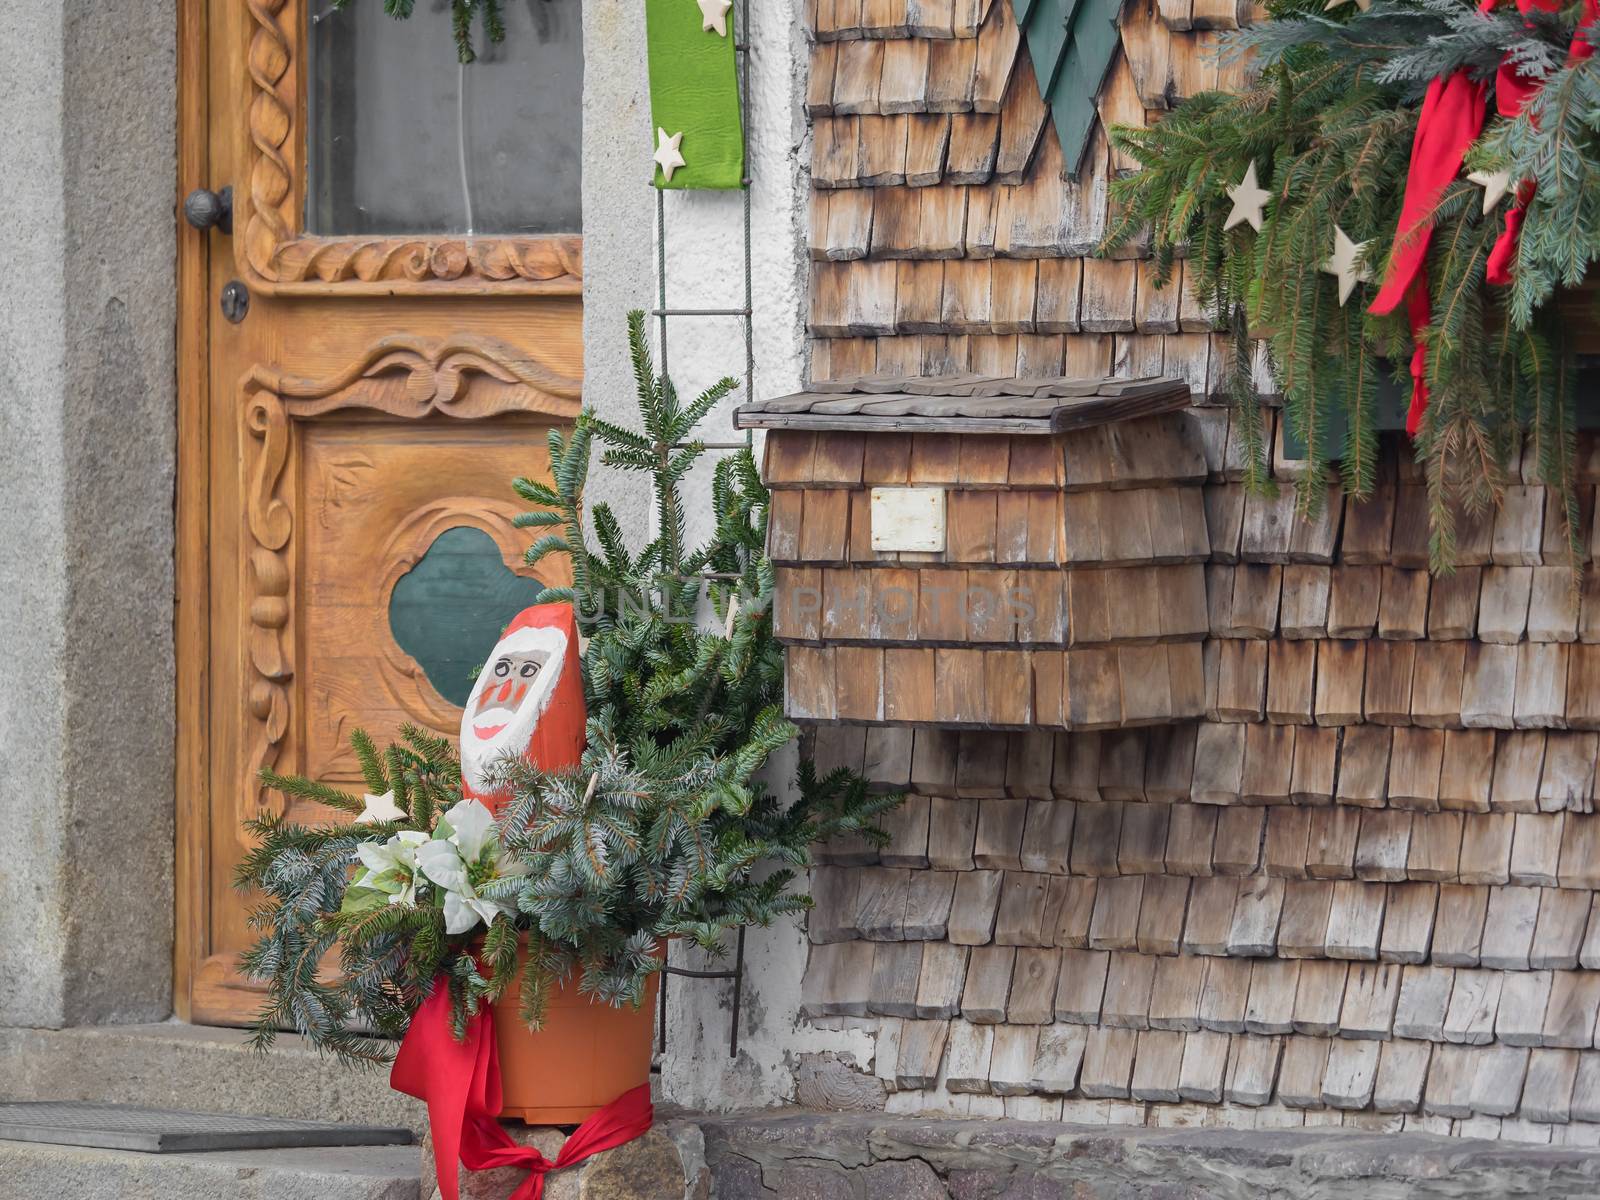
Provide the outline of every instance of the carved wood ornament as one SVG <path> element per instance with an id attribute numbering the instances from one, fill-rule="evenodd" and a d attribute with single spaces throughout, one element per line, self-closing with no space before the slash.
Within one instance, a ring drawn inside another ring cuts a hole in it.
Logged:
<path id="1" fill-rule="evenodd" d="M 519 237 L 388 236 L 322 237 L 301 233 L 299 207 L 304 192 L 302 134 L 296 127 L 303 73 L 302 0 L 244 0 L 251 20 L 247 61 L 251 87 L 248 110 L 249 182 L 236 197 L 235 256 L 254 288 L 266 294 L 578 294 L 582 284 L 582 238 L 578 235 Z"/>
<path id="2" fill-rule="evenodd" d="M 296 424 L 337 412 L 364 411 L 414 421 L 436 414 L 472 421 L 509 413 L 544 414 L 566 422 L 579 414 L 580 385 L 503 344 L 489 339 L 434 339 L 396 337 L 379 340 L 346 371 L 325 379 L 298 378 L 262 365 L 252 369 L 242 384 L 243 462 L 247 536 L 244 548 L 244 607 L 249 623 L 243 643 L 247 709 L 239 795 L 254 797 L 258 813 L 282 802 L 258 783 L 260 769 L 276 766 L 290 726 L 294 675 L 295 496 L 299 493 Z M 405 659 L 388 655 L 386 672 L 399 685 L 394 697 L 424 722 L 449 728 L 456 718 L 430 686 L 422 687 Z M 511 506 L 490 507 L 485 526 L 483 500 L 442 501 L 419 518 L 430 529 L 444 510 L 481 519 L 451 519 L 485 528 L 512 555 L 517 549 L 506 542 Z M 407 566 L 403 562 L 384 573 L 383 585 L 390 588 Z"/>

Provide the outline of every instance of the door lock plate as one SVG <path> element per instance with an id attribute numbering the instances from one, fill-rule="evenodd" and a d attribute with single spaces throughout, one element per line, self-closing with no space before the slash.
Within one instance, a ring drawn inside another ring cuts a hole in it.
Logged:
<path id="1" fill-rule="evenodd" d="M 250 301 L 250 295 L 247 287 L 241 280 L 231 280 L 221 289 L 220 306 L 224 316 L 230 323 L 239 324 L 247 314 Z"/>

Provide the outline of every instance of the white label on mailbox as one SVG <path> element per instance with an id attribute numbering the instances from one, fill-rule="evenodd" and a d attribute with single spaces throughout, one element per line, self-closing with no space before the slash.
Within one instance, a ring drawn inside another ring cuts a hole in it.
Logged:
<path id="1" fill-rule="evenodd" d="M 872 489 L 871 504 L 872 547 L 874 551 L 893 552 L 943 552 L 946 542 L 945 489 L 922 487 L 880 487 Z"/>

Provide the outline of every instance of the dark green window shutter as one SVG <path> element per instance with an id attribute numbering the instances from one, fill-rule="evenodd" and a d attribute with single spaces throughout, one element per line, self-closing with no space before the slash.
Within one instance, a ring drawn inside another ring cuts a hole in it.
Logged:
<path id="1" fill-rule="evenodd" d="M 1010 0 L 1019 26 L 1024 32 L 1043 99 L 1050 108 L 1069 172 L 1077 173 L 1097 118 L 1096 100 L 1121 42 L 1117 22 L 1122 0 Z"/>

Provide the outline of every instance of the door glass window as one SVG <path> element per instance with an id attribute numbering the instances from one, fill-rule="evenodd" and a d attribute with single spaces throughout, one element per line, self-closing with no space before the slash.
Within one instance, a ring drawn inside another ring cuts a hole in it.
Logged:
<path id="1" fill-rule="evenodd" d="M 386 16 L 381 0 L 359 0 L 336 12 L 323 0 L 312 0 L 309 36 L 307 232 L 322 235 L 455 234 L 531 235 L 580 231 L 580 154 L 582 82 L 581 0 L 505 0 L 505 41 L 490 45 L 476 29 L 477 62 L 459 65 L 451 40 L 449 0 L 418 0 L 409 20 Z"/>

